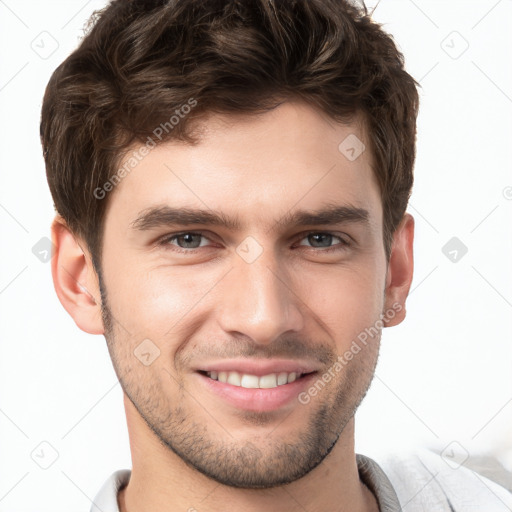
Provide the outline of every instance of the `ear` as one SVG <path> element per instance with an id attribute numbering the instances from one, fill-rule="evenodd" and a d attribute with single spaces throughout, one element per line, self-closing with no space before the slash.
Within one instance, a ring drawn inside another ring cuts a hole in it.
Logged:
<path id="1" fill-rule="evenodd" d="M 395 315 L 391 318 L 387 318 L 385 314 L 383 319 L 385 328 L 397 325 L 403 321 L 406 315 L 406 309 L 405 304 L 413 278 L 413 251 L 414 229 L 414 218 L 409 213 L 405 213 L 401 222 L 394 234 L 392 249 L 387 271 L 385 293 L 385 311 L 395 311 Z"/>
<path id="2" fill-rule="evenodd" d="M 79 243 L 68 227 L 63 218 L 57 215 L 51 225 L 52 241 L 55 246 L 55 252 L 52 258 L 52 274 L 54 286 L 58 297 L 65 310 L 70 314 L 79 328 L 84 331 L 91 334 L 104 334 L 101 312 L 101 302 L 99 288 L 99 280 L 92 264 L 91 257 L 85 248 L 86 244 L 81 241 Z"/>

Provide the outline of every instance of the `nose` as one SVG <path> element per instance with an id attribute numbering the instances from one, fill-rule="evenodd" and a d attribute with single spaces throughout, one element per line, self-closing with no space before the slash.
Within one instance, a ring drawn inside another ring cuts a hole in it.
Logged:
<path id="1" fill-rule="evenodd" d="M 291 278 L 275 260 L 274 256 L 267 254 L 271 251 L 266 251 L 255 261 L 249 263 L 235 256 L 234 267 L 222 282 L 221 304 L 216 307 L 221 328 L 227 333 L 237 336 L 243 335 L 247 336 L 259 345 L 268 345 L 288 331 L 301 331 L 304 321 L 302 311 L 305 306 L 301 299 L 293 288 L 293 283 Z"/>

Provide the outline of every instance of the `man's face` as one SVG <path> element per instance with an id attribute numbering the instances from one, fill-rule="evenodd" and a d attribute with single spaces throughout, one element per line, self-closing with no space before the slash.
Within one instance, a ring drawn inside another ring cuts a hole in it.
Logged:
<path id="1" fill-rule="evenodd" d="M 144 420 L 165 445 L 201 472 L 222 483 L 239 487 L 270 487 L 300 478 L 320 463 L 335 444 L 369 387 L 378 355 L 380 331 L 347 364 L 333 366 L 364 330 L 377 324 L 384 311 L 386 264 L 382 235 L 382 209 L 378 186 L 371 169 L 369 150 L 354 159 L 352 152 L 337 148 L 350 135 L 368 143 L 358 125 L 342 126 L 331 121 L 310 106 L 287 102 L 275 110 L 257 117 L 212 116 L 204 120 L 201 142 L 195 146 L 173 142 L 157 146 L 125 177 L 108 198 L 102 257 L 105 333 L 116 372 L 125 392 Z M 237 227 L 204 223 L 166 223 L 165 209 L 199 209 L 239 223 Z M 353 213 L 344 220 L 294 224 L 289 219 L 300 210 L 316 213 L 328 207 L 344 207 Z M 317 393 L 307 392 L 316 385 Z"/>

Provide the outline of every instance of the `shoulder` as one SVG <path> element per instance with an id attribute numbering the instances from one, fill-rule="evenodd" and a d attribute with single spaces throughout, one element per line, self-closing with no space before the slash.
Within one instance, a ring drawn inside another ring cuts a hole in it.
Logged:
<path id="1" fill-rule="evenodd" d="M 131 470 L 126 469 L 116 471 L 110 475 L 101 488 L 94 499 L 91 507 L 90 512 L 119 512 L 117 497 L 119 490 L 126 486 L 130 480 Z"/>
<path id="2" fill-rule="evenodd" d="M 390 480 L 400 501 L 401 507 L 409 512 L 428 510 L 439 510 L 473 512 L 506 512 L 512 510 L 512 493 L 504 487 L 477 471 L 470 469 L 470 465 L 466 463 L 462 464 L 455 463 L 434 452 L 427 450 L 415 450 L 417 451 L 387 455 L 377 460 L 379 464 Z M 512 477 L 508 473 L 505 477 Z"/>

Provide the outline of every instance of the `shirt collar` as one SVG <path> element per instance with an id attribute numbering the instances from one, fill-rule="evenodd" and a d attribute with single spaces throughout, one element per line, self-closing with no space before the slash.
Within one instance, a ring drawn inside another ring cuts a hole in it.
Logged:
<path id="1" fill-rule="evenodd" d="M 380 512 L 401 512 L 401 507 L 396 493 L 389 479 L 382 469 L 375 461 L 368 457 L 360 454 L 356 454 L 356 458 L 360 479 L 370 490 L 374 495 L 379 506 Z M 119 512 L 117 500 L 118 492 L 128 484 L 131 475 L 131 471 L 127 469 L 122 469 L 114 472 L 106 481 L 94 499 L 90 512 Z"/>

